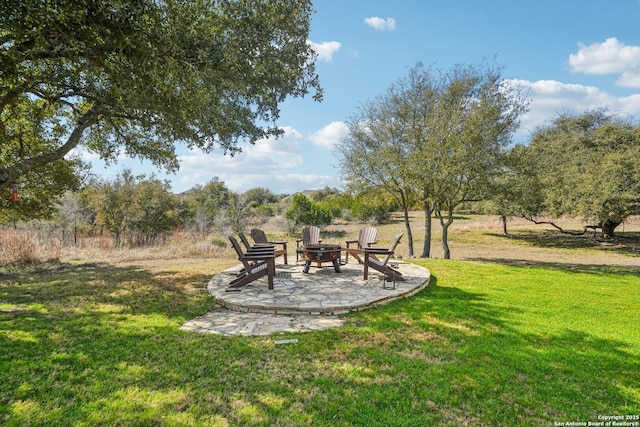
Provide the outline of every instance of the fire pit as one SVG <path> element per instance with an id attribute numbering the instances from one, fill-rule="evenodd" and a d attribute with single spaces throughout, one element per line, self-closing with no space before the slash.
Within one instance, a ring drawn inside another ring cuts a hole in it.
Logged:
<path id="1" fill-rule="evenodd" d="M 312 262 L 316 262 L 320 267 L 322 263 L 332 262 L 335 272 L 340 273 L 340 269 L 341 251 L 344 250 L 340 245 L 334 244 L 318 244 L 316 245 L 307 245 L 301 248 L 301 251 L 305 258 L 305 265 L 303 271 L 304 273 L 308 273 Z"/>

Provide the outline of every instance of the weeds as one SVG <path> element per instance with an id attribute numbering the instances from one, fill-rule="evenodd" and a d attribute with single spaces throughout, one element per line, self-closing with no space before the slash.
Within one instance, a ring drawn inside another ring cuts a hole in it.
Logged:
<path id="1" fill-rule="evenodd" d="M 15 229 L 5 229 L 0 231 L 0 264 L 10 265 L 48 262 L 58 260 L 61 254 L 61 245 L 53 240 L 49 239 L 43 239 L 40 233 L 35 230 Z"/>

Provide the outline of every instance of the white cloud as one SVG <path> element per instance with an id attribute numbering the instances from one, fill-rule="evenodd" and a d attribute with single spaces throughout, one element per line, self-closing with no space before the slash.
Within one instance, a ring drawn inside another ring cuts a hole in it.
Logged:
<path id="1" fill-rule="evenodd" d="M 391 31 L 395 30 L 396 26 L 396 22 L 394 18 L 386 18 L 386 19 L 378 17 L 369 17 L 364 19 L 364 22 L 368 25 L 377 30 L 386 31 Z"/>
<path id="2" fill-rule="evenodd" d="M 616 84 L 623 87 L 636 88 L 640 88 L 640 70 L 634 70 L 628 71 L 623 72 L 619 79 L 616 82 Z"/>
<path id="3" fill-rule="evenodd" d="M 338 143 L 340 139 L 348 133 L 348 127 L 344 122 L 334 121 L 309 136 L 309 140 L 315 145 L 331 149 Z"/>
<path id="4" fill-rule="evenodd" d="M 640 116 L 640 94 L 623 97 L 616 97 L 595 87 L 575 84 L 569 84 L 551 80 L 541 80 L 534 82 L 519 80 L 514 80 L 510 83 L 523 86 L 529 90 L 528 95 L 531 100 L 529 107 L 529 112 L 522 117 L 519 135 L 526 136 L 538 126 L 544 125 L 561 113 L 574 113 L 579 114 L 591 109 L 606 108 L 613 114 L 624 116 L 628 115 L 638 117 Z"/>
<path id="5" fill-rule="evenodd" d="M 311 47 L 318 55 L 318 60 L 325 62 L 331 62 L 333 58 L 333 55 L 339 51 L 341 47 L 341 43 L 336 41 L 324 42 L 320 43 L 316 43 L 309 40 L 307 42 Z"/>
<path id="6" fill-rule="evenodd" d="M 579 72 L 587 74 L 621 74 L 616 83 L 621 86 L 628 87 L 640 88 L 640 46 L 628 46 L 621 42 L 616 38 L 608 38 L 602 43 L 597 42 L 587 46 L 580 43 L 578 52 L 569 56 L 569 65 L 572 72 Z"/>
<path id="7" fill-rule="evenodd" d="M 219 151 L 208 153 L 196 148 L 188 150 L 182 148 L 178 156 L 180 168 L 175 174 L 168 174 L 154 166 L 149 162 L 129 158 L 124 155 L 119 156 L 118 162 L 108 166 L 93 153 L 81 148 L 74 150 L 75 154 L 92 163 L 92 171 L 110 181 L 126 167 L 131 169 L 136 174 L 155 174 L 157 178 L 170 180 L 173 192 L 179 193 L 190 189 L 197 185 L 204 185 L 217 176 L 232 191 L 242 193 L 252 188 L 261 187 L 267 188 L 277 194 L 291 194 L 298 191 L 342 186 L 340 179 L 330 174 L 322 175 L 304 173 L 304 160 L 300 146 L 302 135 L 295 128 L 283 127 L 285 133 L 279 138 L 270 138 L 257 141 L 255 145 L 245 146 L 243 152 L 231 157 Z"/>
<path id="8" fill-rule="evenodd" d="M 73 149 L 64 157 L 67 159 L 74 158 L 78 158 L 81 160 L 89 163 L 100 159 L 98 154 L 94 152 L 88 150 L 82 146 Z"/>
<path id="9" fill-rule="evenodd" d="M 270 138 L 257 141 L 253 146 L 244 147 L 243 152 L 231 157 L 222 155 L 218 152 L 206 154 L 197 149 L 191 150 L 188 154 L 179 156 L 180 165 L 180 174 L 185 176 L 183 180 L 191 180 L 193 184 L 202 183 L 203 177 L 207 177 L 204 181 L 208 181 L 212 176 L 237 178 L 276 174 L 299 166 L 303 161 L 300 151 L 299 142 L 302 137 L 298 131 L 286 126 L 284 135 L 279 138 Z M 229 181 L 222 179 L 229 185 Z M 260 186 L 259 182 L 254 186 Z"/>
<path id="10" fill-rule="evenodd" d="M 299 143 L 303 136 L 298 131 L 290 127 L 284 127 L 285 134 L 279 138 L 271 138 L 258 141 L 255 145 L 246 147 L 242 152 L 233 157 L 224 156 L 219 153 L 204 154 L 199 150 L 192 150 L 187 154 L 179 157 L 180 165 L 179 178 L 180 188 L 174 188 L 174 191 L 182 191 L 209 182 L 213 177 L 217 177 L 224 182 L 227 187 L 233 191 L 241 193 L 251 188 L 260 187 L 268 188 L 275 193 L 292 193 L 306 189 L 318 189 L 326 186 L 335 187 L 340 185 L 338 178 L 328 175 L 310 175 L 297 173 L 293 171 L 304 163 Z"/>
<path id="11" fill-rule="evenodd" d="M 640 116 L 640 94 L 634 94 L 629 96 L 623 97 L 617 99 L 617 103 L 620 107 L 620 111 L 624 112 L 626 114 L 636 117 L 636 121 Z"/>

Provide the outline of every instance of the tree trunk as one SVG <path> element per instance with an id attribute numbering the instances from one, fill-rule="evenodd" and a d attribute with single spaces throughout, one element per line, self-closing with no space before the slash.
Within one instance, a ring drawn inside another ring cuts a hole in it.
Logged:
<path id="1" fill-rule="evenodd" d="M 609 238 L 615 237 L 615 228 L 616 228 L 622 223 L 614 221 L 608 220 L 607 220 L 601 223 L 601 225 L 603 233 L 606 237 L 611 237 Z"/>
<path id="2" fill-rule="evenodd" d="M 451 208 L 447 214 L 447 220 L 445 221 L 439 209 L 437 209 L 436 213 L 440 221 L 442 228 L 442 243 L 444 254 L 444 259 L 450 259 L 450 249 L 448 243 L 448 227 L 452 224 L 453 220 L 453 212 Z"/>
<path id="3" fill-rule="evenodd" d="M 403 213 L 407 237 L 409 254 L 408 255 L 411 259 L 414 255 L 413 243 L 413 239 L 409 218 L 409 212 L 407 207 L 403 207 Z"/>
<path id="4" fill-rule="evenodd" d="M 503 235 L 507 236 L 508 235 L 507 226 L 507 218 L 505 215 L 501 215 L 502 226 L 503 234 Z"/>
<path id="5" fill-rule="evenodd" d="M 424 203 L 425 227 L 425 234 L 424 238 L 423 251 L 421 257 L 424 258 L 430 258 L 430 252 L 432 232 L 432 216 L 434 208 L 427 200 Z"/>

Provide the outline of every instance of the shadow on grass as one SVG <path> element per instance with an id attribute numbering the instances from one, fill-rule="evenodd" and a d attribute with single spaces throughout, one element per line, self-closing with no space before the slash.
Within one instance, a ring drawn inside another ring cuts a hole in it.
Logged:
<path id="1" fill-rule="evenodd" d="M 640 255 L 640 233 L 636 232 L 624 232 L 618 233 L 617 237 L 605 239 L 600 237 L 594 237 L 593 234 L 574 235 L 553 231 L 538 232 L 534 231 L 525 232 L 514 232 L 506 236 L 495 233 L 489 233 L 489 235 L 502 239 L 521 241 L 533 246 L 552 249 L 594 249 L 628 255 L 636 256 Z"/>
<path id="2" fill-rule="evenodd" d="M 94 263 L 80 264 L 53 263 L 45 265 L 26 267 L 19 272 L 10 272 L 2 275 L 3 283 L 0 287 L 0 296 L 3 303 L 19 306 L 42 305 L 50 307 L 47 311 L 50 316 L 58 309 L 61 316 L 80 312 L 86 315 L 92 312 L 104 313 L 109 311 L 132 315 L 161 314 L 170 318 L 184 315 L 185 311 L 202 310 L 202 295 L 206 292 L 206 278 L 198 274 L 185 275 L 172 272 L 154 272 L 134 267 L 116 267 L 105 264 Z"/>
<path id="3" fill-rule="evenodd" d="M 619 274 L 640 276 L 640 270 L 636 267 L 621 265 L 617 265 L 583 264 L 565 263 L 541 261 L 524 260 L 520 260 L 509 258 L 496 258 L 470 257 L 466 260 L 500 264 L 504 265 L 521 267 L 542 268 L 568 272 L 598 274 Z"/>

